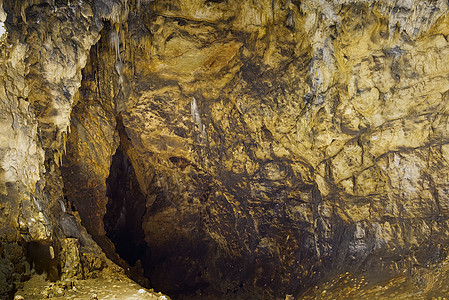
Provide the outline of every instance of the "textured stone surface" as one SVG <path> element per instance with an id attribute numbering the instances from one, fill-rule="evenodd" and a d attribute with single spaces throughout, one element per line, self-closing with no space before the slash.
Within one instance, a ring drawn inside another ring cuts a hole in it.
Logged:
<path id="1" fill-rule="evenodd" d="M 99 270 L 89 263 L 93 260 L 100 260 L 104 268 L 115 268 L 81 226 L 79 216 L 64 198 L 62 180 L 59 169 L 64 151 L 71 110 L 74 105 L 81 82 L 81 71 L 85 66 L 91 46 L 96 43 L 104 20 L 111 18 L 111 13 L 94 11 L 92 2 L 80 1 L 72 3 L 37 1 L 0 1 L 0 28 L 5 29 L 0 38 L 0 129 L 0 240 L 2 259 L 0 298 L 9 299 L 14 290 L 22 285 L 22 281 L 30 278 L 30 268 L 46 271 L 50 280 L 58 279 L 62 273 L 73 278 L 74 274 L 67 274 L 67 264 L 75 265 L 80 252 L 86 256 L 83 273 L 77 274 L 79 279 Z M 77 238 L 82 247 L 67 249 L 67 238 Z M 103 5 L 99 1 L 95 7 L 100 10 Z"/>
<path id="2" fill-rule="evenodd" d="M 447 56 L 447 4 L 442 2 L 410 1 L 402 4 L 385 1 L 331 2 L 319 1 L 281 2 L 192 1 L 144 2 L 129 10 L 127 22 L 106 28 L 95 59 L 101 67 L 97 73 L 87 70 L 90 76 L 98 77 L 96 90 L 112 77 L 115 90 L 109 95 L 80 99 L 79 106 L 101 105 L 108 97 L 120 119 L 118 130 L 123 150 L 132 164 L 136 179 L 146 199 L 146 210 L 142 223 L 151 263 L 147 266 L 151 283 L 169 293 L 216 293 L 220 296 L 253 294 L 261 298 L 284 297 L 286 293 L 296 295 L 314 281 L 348 270 L 368 271 L 374 276 L 394 275 L 444 258 L 448 225 L 445 198 L 447 164 L 445 158 L 447 138 L 446 111 L 448 80 L 445 60 Z M 106 158 L 113 154 L 112 140 L 99 142 L 103 135 L 97 134 L 87 140 L 85 155 L 106 150 Z M 86 173 L 92 179 L 103 183 L 107 175 L 106 164 Z M 104 203 L 103 195 L 84 202 Z M 105 212 L 103 207 L 94 222 L 100 223 Z M 109 130 L 115 126 L 112 121 L 103 121 Z M 77 166 L 74 159 L 69 159 L 68 169 Z M 85 124 L 97 121 L 83 117 Z M 77 139 L 69 149 L 81 144 Z"/>
<path id="3" fill-rule="evenodd" d="M 103 299 L 116 299 L 139 300 L 171 300 L 167 296 L 154 292 L 154 290 L 146 290 L 125 276 L 119 276 L 115 273 L 106 278 L 101 278 L 81 280 L 70 280 L 60 281 L 56 283 L 52 283 L 45 281 L 43 277 L 35 276 L 24 284 L 24 287 L 17 292 L 16 296 L 18 300 L 23 299 L 78 299 L 82 300 Z"/>
<path id="4" fill-rule="evenodd" d="M 146 275 L 151 285 L 177 297 L 284 299 L 286 295 L 297 296 L 316 284 L 326 290 L 331 277 L 343 287 L 330 298 L 345 293 L 345 272 L 364 274 L 373 285 L 377 280 L 394 278 L 391 285 L 406 285 L 404 292 L 425 287 L 425 291 L 437 291 L 440 282 L 419 282 L 419 276 L 435 274 L 444 283 L 449 229 L 448 166 L 448 55 L 449 13 L 446 1 L 257 1 L 95 0 L 63 3 L 59 1 L 33 1 L 5 5 L 7 35 L 2 40 L 0 89 L 2 133 L 0 140 L 0 177 L 2 241 L 7 243 L 41 241 L 64 245 L 80 242 L 80 270 L 100 274 L 108 263 L 92 253 L 98 250 L 79 223 L 79 219 L 106 253 L 144 285 Z M 60 266 L 77 264 L 78 257 L 62 246 Z M 117 243 L 128 230 L 133 238 L 132 253 Z M 59 168 L 67 137 L 67 152 Z M 114 248 L 126 258 L 128 262 L 121 261 Z M 374 297 L 378 289 L 364 291 Z"/>

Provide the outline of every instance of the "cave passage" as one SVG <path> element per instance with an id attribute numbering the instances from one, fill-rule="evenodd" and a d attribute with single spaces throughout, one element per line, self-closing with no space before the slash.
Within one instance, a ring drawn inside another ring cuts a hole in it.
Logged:
<path id="1" fill-rule="evenodd" d="M 180 299 L 207 288 L 209 284 L 202 278 L 202 273 L 207 271 L 208 266 L 204 259 L 211 254 L 207 251 L 217 251 L 208 242 L 195 240 L 190 237 L 179 237 L 174 236 L 168 244 L 157 245 L 155 250 L 145 240 L 145 235 L 143 228 L 142 219 L 145 213 L 152 213 L 146 209 L 146 198 L 140 189 L 134 169 L 122 146 L 119 146 L 112 158 L 109 176 L 106 180 L 108 202 L 103 220 L 106 235 L 114 245 L 116 253 L 130 266 L 122 265 L 126 270 L 129 277 L 147 288 L 154 288 L 170 295 Z M 163 198 L 159 195 L 155 203 L 159 203 Z M 195 232 L 194 236 L 200 234 Z"/>
<path id="2" fill-rule="evenodd" d="M 142 229 L 142 218 L 146 210 L 145 201 L 145 196 L 141 193 L 132 164 L 124 153 L 120 145 L 113 157 L 110 169 L 110 174 L 106 181 L 107 185 L 107 195 L 109 199 L 106 213 L 104 217 L 104 225 L 107 237 L 112 241 L 115 246 L 117 254 L 123 259 L 132 267 L 138 264 L 145 269 L 145 265 L 149 260 L 149 249 L 144 239 L 144 233 Z"/>

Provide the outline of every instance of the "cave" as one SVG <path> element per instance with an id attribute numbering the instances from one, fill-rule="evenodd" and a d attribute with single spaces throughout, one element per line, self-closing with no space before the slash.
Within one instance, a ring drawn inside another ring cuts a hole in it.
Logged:
<path id="1" fill-rule="evenodd" d="M 0 1 L 0 136 L 0 298 L 106 298 L 112 290 L 120 297 L 138 297 L 152 299 L 304 299 L 448 297 L 449 201 L 449 75 L 449 4 L 445 1 L 361 1 L 275 0 L 271 1 L 205 0 L 54 0 Z"/>
<path id="2" fill-rule="evenodd" d="M 114 245 L 116 253 L 132 267 L 136 267 L 136 263 L 145 266 L 147 261 L 150 257 L 149 250 L 144 239 L 144 234 L 142 230 L 142 218 L 145 211 L 145 199 L 141 192 L 135 177 L 133 168 L 129 160 L 119 147 L 113 157 L 109 176 L 106 181 L 107 189 L 107 195 L 109 199 L 104 217 L 104 224 L 106 235 Z"/>

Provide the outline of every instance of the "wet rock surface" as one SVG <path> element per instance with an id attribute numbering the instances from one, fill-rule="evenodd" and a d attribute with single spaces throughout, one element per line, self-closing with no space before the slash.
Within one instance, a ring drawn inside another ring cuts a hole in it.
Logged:
<path id="1" fill-rule="evenodd" d="M 30 276 L 31 269 L 42 268 L 53 279 L 101 277 L 112 269 L 119 272 L 102 251 L 136 281 L 179 298 L 284 299 L 287 295 L 317 298 L 325 290 L 330 297 L 351 296 L 351 278 L 359 290 L 357 296 L 432 295 L 444 280 L 448 242 L 448 98 L 449 10 L 445 1 L 242 1 L 145 1 L 98 0 L 70 2 L 37 0 L 4 2 L 0 17 L 7 31 L 1 38 L 0 75 L 0 214 L 1 290 L 6 298 Z M 422 276 L 437 276 L 438 281 L 419 281 Z M 363 287 L 362 276 L 373 286 Z M 388 292 L 382 294 L 378 289 L 385 285 Z"/>

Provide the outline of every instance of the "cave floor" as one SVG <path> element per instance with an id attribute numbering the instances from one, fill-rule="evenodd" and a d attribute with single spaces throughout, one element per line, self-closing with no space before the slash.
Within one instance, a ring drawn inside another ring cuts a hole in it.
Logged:
<path id="1" fill-rule="evenodd" d="M 69 281 L 50 282 L 45 280 L 45 275 L 34 275 L 31 279 L 25 282 L 23 287 L 17 291 L 16 296 L 21 295 L 25 300 L 32 299 L 75 299 L 79 300 L 110 299 L 125 299 L 130 300 L 134 299 L 165 300 L 169 300 L 169 297 L 143 288 L 139 285 L 125 277 L 98 278 L 92 279 Z"/>
<path id="2" fill-rule="evenodd" d="M 35 274 L 17 291 L 16 296 L 21 295 L 25 300 L 32 299 L 66 299 L 95 300 L 112 299 L 171 300 L 168 296 L 143 288 L 125 276 L 113 276 L 105 278 L 99 278 L 82 280 L 49 282 L 44 274 L 40 275 Z M 372 284 L 363 277 L 353 276 L 348 273 L 337 276 L 329 282 L 310 288 L 300 298 L 294 298 L 287 295 L 285 299 L 318 299 L 324 300 L 337 299 L 432 299 L 448 299 L 449 292 L 447 287 L 440 286 L 436 279 L 440 276 L 426 276 L 430 286 L 439 286 L 441 288 L 433 289 L 425 286 L 418 287 L 417 283 L 401 275 L 389 280 Z M 237 299 L 228 296 L 214 297 L 197 295 L 192 297 L 185 297 L 182 299 Z M 245 297 L 241 299 L 253 299 Z"/>

